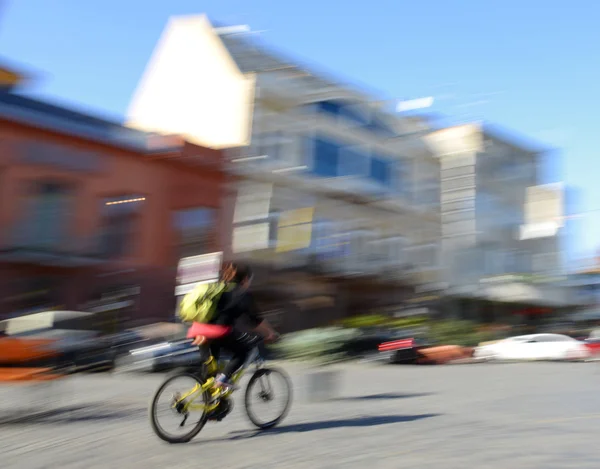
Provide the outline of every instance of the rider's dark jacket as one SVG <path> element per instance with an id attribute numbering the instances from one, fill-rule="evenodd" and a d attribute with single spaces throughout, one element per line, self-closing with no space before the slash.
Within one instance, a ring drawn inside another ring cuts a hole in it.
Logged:
<path id="1" fill-rule="evenodd" d="M 216 315 L 210 323 L 225 326 L 234 327 L 239 318 L 244 316 L 249 320 L 252 327 L 256 327 L 260 325 L 262 321 L 258 314 L 258 310 L 252 294 L 247 291 L 241 291 L 237 289 L 223 293 L 217 304 Z"/>

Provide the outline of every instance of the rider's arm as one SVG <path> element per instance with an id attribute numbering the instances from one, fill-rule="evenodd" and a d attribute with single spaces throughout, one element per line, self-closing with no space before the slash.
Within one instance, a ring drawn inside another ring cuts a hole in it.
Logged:
<path id="1" fill-rule="evenodd" d="M 264 319 L 259 316 L 258 309 L 254 300 L 252 296 L 249 293 L 246 299 L 248 303 L 246 311 L 249 319 L 256 332 L 263 336 L 267 340 L 272 340 L 276 338 L 278 334 L 271 326 L 268 321 Z"/>
<path id="2" fill-rule="evenodd" d="M 263 319 L 259 325 L 254 329 L 268 341 L 275 340 L 278 336 L 278 334 L 271 326 L 266 319 Z"/>
<path id="3" fill-rule="evenodd" d="M 259 313 L 258 308 L 251 293 L 247 292 L 244 298 L 244 311 L 246 316 L 250 322 L 251 326 L 258 329 L 264 321 L 264 319 L 260 317 Z"/>

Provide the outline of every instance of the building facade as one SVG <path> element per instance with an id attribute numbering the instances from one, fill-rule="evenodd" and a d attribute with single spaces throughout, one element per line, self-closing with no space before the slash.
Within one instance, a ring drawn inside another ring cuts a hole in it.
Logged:
<path id="1" fill-rule="evenodd" d="M 36 309 L 57 308 L 82 310 L 117 292 L 129 291 L 135 299 L 122 321 L 143 323 L 169 318 L 173 315 L 176 265 L 180 257 L 217 251 L 228 251 L 232 211 L 225 206 L 230 179 L 224 170 L 223 152 L 188 143 L 179 138 L 159 136 L 136 131 L 111 122 L 5 90 L 0 93 L 0 312 L 3 317 Z"/>
<path id="2" fill-rule="evenodd" d="M 544 152 L 531 148 L 496 130 L 473 124 L 469 124 L 433 131 L 427 138 L 441 160 L 441 179 L 442 247 L 446 278 L 450 294 L 464 300 L 473 299 L 468 306 L 463 305 L 457 309 L 471 318 L 491 320 L 511 312 L 526 311 L 535 305 L 558 309 L 566 304 L 564 292 L 554 284 L 563 272 L 561 252 L 564 220 L 563 194 L 560 186 L 540 184 Z"/>
<path id="3" fill-rule="evenodd" d="M 421 131 L 378 104 L 369 95 L 270 51 L 247 35 L 230 28 L 216 28 L 203 16 L 170 19 L 132 99 L 128 120 L 132 127 L 146 131 L 181 134 L 195 143 L 215 148 L 230 147 L 230 171 L 244 181 L 239 187 L 234 222 L 232 250 L 235 256 L 277 269 L 302 268 L 317 270 L 331 279 L 384 277 L 398 280 L 398 285 L 437 281 L 439 273 L 439 163 L 421 136 Z M 337 311 L 347 309 L 337 303 Z"/>

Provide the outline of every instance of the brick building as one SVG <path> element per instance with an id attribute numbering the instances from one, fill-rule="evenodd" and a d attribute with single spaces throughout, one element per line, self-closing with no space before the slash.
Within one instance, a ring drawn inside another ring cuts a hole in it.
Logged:
<path id="1" fill-rule="evenodd" d="M 119 290 L 140 291 L 123 321 L 141 323 L 168 318 L 173 313 L 176 264 L 181 256 L 223 251 L 228 255 L 231 213 L 227 204 L 229 186 L 221 151 L 204 148 L 173 137 L 163 137 L 126 128 L 119 124 L 14 93 L 9 87 L 0 90 L 0 318 L 40 308 L 85 309 L 87 305 Z"/>

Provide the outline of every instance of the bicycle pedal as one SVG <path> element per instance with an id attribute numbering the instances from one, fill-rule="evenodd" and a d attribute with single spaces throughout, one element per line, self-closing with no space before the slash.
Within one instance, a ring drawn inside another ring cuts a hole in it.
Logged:
<path id="1" fill-rule="evenodd" d="M 208 402 L 209 404 L 213 404 L 221 399 L 223 396 L 222 392 L 220 390 L 214 391 L 216 392 L 211 393 L 210 398 Z"/>

